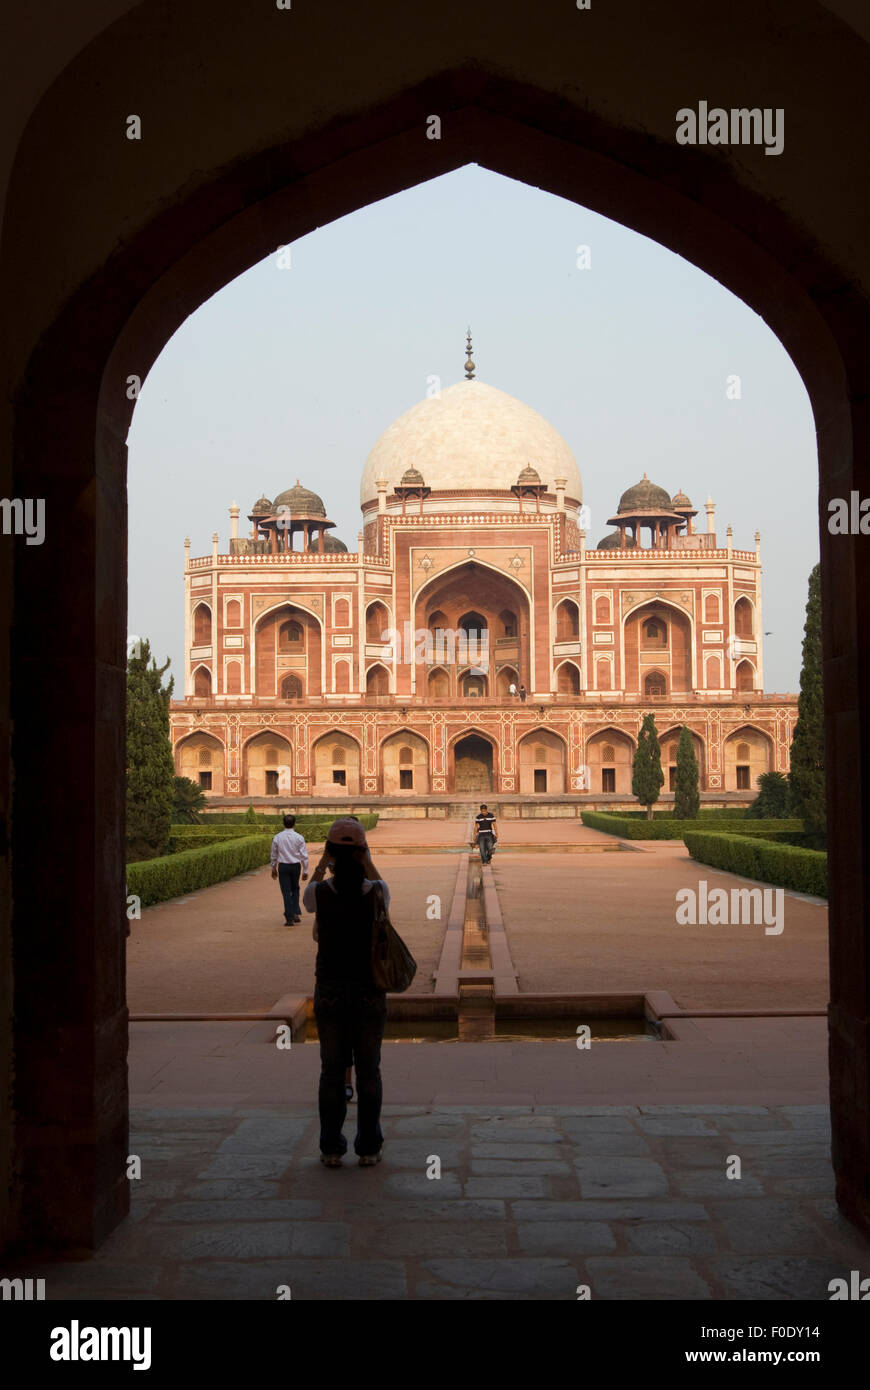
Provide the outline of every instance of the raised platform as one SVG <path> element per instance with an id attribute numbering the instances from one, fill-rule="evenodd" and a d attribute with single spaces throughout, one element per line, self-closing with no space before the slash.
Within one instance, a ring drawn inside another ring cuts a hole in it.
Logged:
<path id="1" fill-rule="evenodd" d="M 278 796 L 208 796 L 208 812 L 244 812 L 251 804 L 257 812 L 278 814 L 286 810 L 327 817 L 354 814 L 376 813 L 384 820 L 411 819 L 464 820 L 476 812 L 481 802 L 486 802 L 503 820 L 578 819 L 583 811 L 638 811 L 638 802 L 631 796 L 608 794 L 535 795 L 498 793 L 480 790 L 466 793 L 391 796 L 343 797 L 324 798 L 298 795 L 289 800 L 286 793 Z M 707 809 L 745 809 L 754 799 L 753 794 L 713 793 L 701 793 L 701 807 Z M 661 795 L 656 809 L 671 810 L 675 796 L 671 793 Z"/>

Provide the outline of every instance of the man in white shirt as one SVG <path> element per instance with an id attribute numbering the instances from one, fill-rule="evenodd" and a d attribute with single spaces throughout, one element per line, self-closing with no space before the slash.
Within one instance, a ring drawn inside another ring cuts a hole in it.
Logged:
<path id="1" fill-rule="evenodd" d="M 309 865 L 307 850 L 304 839 L 295 829 L 295 815 L 288 814 L 283 817 L 285 828 L 273 837 L 271 852 L 272 879 L 278 878 L 284 903 L 285 925 L 289 926 L 301 922 L 299 895 L 300 873 L 302 881 L 307 880 Z"/>

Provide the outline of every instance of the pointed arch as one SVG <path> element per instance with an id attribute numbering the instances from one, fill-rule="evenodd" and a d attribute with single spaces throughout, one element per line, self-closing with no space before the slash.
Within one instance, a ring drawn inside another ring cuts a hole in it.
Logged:
<path id="1" fill-rule="evenodd" d="M 210 604 L 205 601 L 199 601 L 193 609 L 192 618 L 192 643 L 193 647 L 209 646 L 212 641 L 212 613 Z"/>
<path id="2" fill-rule="evenodd" d="M 384 696 L 390 694 L 390 674 L 387 668 L 381 663 L 376 662 L 366 669 L 366 693 L 370 696 Z"/>
<path id="3" fill-rule="evenodd" d="M 568 751 L 564 737 L 552 730 L 540 726 L 523 735 L 518 744 L 519 784 L 520 793 L 526 795 L 563 795 L 567 788 Z"/>
<path id="4" fill-rule="evenodd" d="M 442 666 L 431 668 L 427 675 L 426 691 L 429 696 L 436 699 L 448 699 L 450 694 L 450 677 L 448 671 Z"/>
<path id="5" fill-rule="evenodd" d="M 311 759 L 314 776 L 314 793 L 319 796 L 358 796 L 360 792 L 361 748 L 359 741 L 346 732 L 333 729 L 320 736 L 312 745 Z"/>
<path id="6" fill-rule="evenodd" d="M 558 694 L 567 695 L 579 695 L 581 690 L 581 677 L 579 668 L 575 662 L 567 660 L 559 664 L 556 669 L 556 686 Z"/>
<path id="7" fill-rule="evenodd" d="M 417 796 L 428 794 L 430 785 L 430 750 L 428 741 L 419 733 L 405 729 L 389 733 L 381 742 L 379 748 L 379 762 L 382 774 L 383 794 L 388 795 L 396 794 Z"/>
<path id="8" fill-rule="evenodd" d="M 224 743 L 217 736 L 202 730 L 195 730 L 177 740 L 173 752 L 176 775 L 187 778 L 195 783 L 208 795 L 223 795 L 225 790 L 225 766 L 226 752 Z"/>
<path id="9" fill-rule="evenodd" d="M 568 597 L 558 602 L 555 611 L 556 642 L 562 642 L 575 641 L 579 639 L 580 627 L 580 619 L 579 608 L 576 602 Z"/>

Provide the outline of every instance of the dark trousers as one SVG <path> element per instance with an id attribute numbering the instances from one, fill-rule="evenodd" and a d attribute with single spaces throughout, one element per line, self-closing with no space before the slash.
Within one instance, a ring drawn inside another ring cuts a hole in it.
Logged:
<path id="1" fill-rule="evenodd" d="M 285 920 L 288 924 L 292 922 L 294 918 L 300 916 L 299 889 L 301 870 L 301 864 L 279 863 L 278 868 L 279 885 L 283 896 Z"/>
<path id="2" fill-rule="evenodd" d="M 487 864 L 491 861 L 494 842 L 494 835 L 490 832 L 480 832 L 478 838 L 478 846 L 482 863 Z"/>
<path id="3" fill-rule="evenodd" d="M 383 1141 L 380 1119 L 382 1096 L 380 1053 L 386 1017 L 386 994 L 372 986 L 351 982 L 317 980 L 315 988 L 314 1009 L 320 1043 L 321 1073 L 319 1085 L 320 1149 L 324 1154 L 345 1154 L 348 1144 L 341 1130 L 346 1117 L 345 1074 L 351 1053 L 355 1067 L 357 1088 L 357 1130 L 354 1146 L 357 1155 L 372 1155 L 380 1151 Z"/>

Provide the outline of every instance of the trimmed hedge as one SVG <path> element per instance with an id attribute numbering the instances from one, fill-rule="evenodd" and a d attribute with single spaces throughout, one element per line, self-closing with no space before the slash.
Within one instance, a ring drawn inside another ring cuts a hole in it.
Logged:
<path id="1" fill-rule="evenodd" d="M 127 895 L 138 895 L 142 907 L 147 907 L 226 880 L 268 863 L 270 859 L 272 836 L 259 833 L 219 844 L 214 844 L 127 865 Z"/>
<path id="2" fill-rule="evenodd" d="M 721 818 L 732 820 L 743 819 L 746 815 L 746 808 L 731 808 L 712 806 L 704 807 L 703 802 L 697 820 L 703 820 L 712 819 L 717 821 Z M 647 819 L 646 810 L 621 810 L 614 812 L 607 812 L 601 814 L 615 814 L 622 818 L 640 818 Z M 653 819 L 674 819 L 674 813 L 672 809 L 663 809 L 653 811 Z"/>
<path id="3" fill-rule="evenodd" d="M 795 847 L 741 834 L 722 834 L 701 831 L 686 833 L 684 838 L 691 857 L 699 862 L 746 877 L 815 896 L 827 898 L 827 856 L 823 852 Z"/>
<path id="4" fill-rule="evenodd" d="M 204 844 L 218 843 L 255 834 L 268 833 L 273 834 L 284 828 L 282 817 L 267 817 L 268 824 L 261 825 L 243 824 L 208 824 L 180 826 L 174 827 L 170 838 L 167 852 L 172 854 L 200 847 Z M 298 816 L 295 829 L 310 843 L 317 843 L 324 840 L 329 829 L 336 817 Z M 378 814 L 372 813 L 358 817 L 364 829 L 370 830 L 378 823 Z M 220 821 L 220 816 L 212 816 L 209 820 Z"/>
<path id="5" fill-rule="evenodd" d="M 209 812 L 203 814 L 201 825 L 184 827 L 184 831 L 226 830 L 232 834 L 247 834 L 270 830 L 274 833 L 284 828 L 282 813 L 257 813 L 256 823 L 248 821 L 244 813 L 231 813 Z M 296 829 L 307 838 L 317 838 L 311 831 L 329 827 L 339 816 L 335 814 L 324 815 L 319 813 L 298 813 L 296 817 Z M 365 830 L 372 829 L 378 824 L 379 813 L 364 813 L 356 816 Z"/>
<path id="6" fill-rule="evenodd" d="M 672 818 L 654 818 L 651 822 L 644 817 L 636 819 L 615 813 L 588 811 L 581 811 L 582 824 L 629 840 L 684 839 L 686 833 L 705 829 L 707 825 L 715 824 L 716 833 L 765 838 L 769 833 L 799 832 L 803 829 L 800 820 L 760 821 L 736 820 L 732 822 L 717 817 L 712 823 L 700 817 L 696 820 L 676 820 Z"/>

